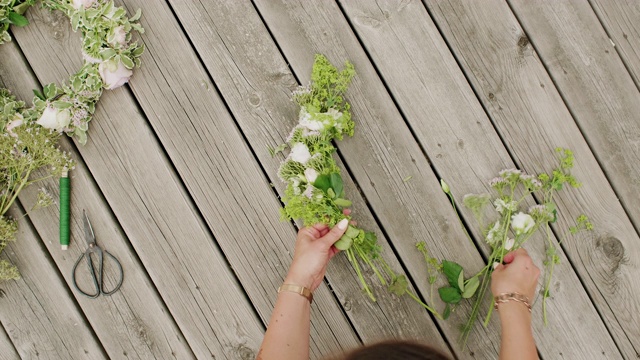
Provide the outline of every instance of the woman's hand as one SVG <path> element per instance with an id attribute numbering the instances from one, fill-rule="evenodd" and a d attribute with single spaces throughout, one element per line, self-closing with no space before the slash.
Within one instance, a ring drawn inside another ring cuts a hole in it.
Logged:
<path id="1" fill-rule="evenodd" d="M 528 297 L 529 301 L 533 301 L 540 273 L 539 268 L 535 265 L 525 249 L 521 248 L 505 255 L 503 260 L 506 265 L 501 264 L 496 267 L 492 274 L 491 291 L 495 297 L 503 293 L 517 292 Z"/>
<path id="2" fill-rule="evenodd" d="M 294 257 L 287 276 L 285 279 L 285 283 L 303 286 L 308 288 L 313 292 L 322 282 L 329 260 L 340 251 L 332 245 L 343 235 L 347 228 L 349 220 L 345 218 L 330 230 L 327 225 L 319 224 L 301 229 L 298 233 L 295 246 Z"/>

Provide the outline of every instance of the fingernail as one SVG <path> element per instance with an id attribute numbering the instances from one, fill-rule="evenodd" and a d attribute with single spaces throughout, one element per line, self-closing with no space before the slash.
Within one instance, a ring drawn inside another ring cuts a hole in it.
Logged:
<path id="1" fill-rule="evenodd" d="M 343 230 L 345 230 L 347 228 L 349 220 L 346 218 L 342 220 L 337 224 L 338 229 Z"/>
<path id="2" fill-rule="evenodd" d="M 501 263 L 495 262 L 493 264 L 493 269 L 496 269 L 500 264 Z"/>

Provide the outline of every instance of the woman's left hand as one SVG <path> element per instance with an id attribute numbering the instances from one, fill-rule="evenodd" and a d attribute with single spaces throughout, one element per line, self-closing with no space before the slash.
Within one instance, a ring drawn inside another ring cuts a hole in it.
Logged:
<path id="1" fill-rule="evenodd" d="M 294 257 L 287 276 L 284 283 L 305 286 L 313 292 L 322 282 L 329 260 L 340 251 L 332 245 L 344 234 L 348 226 L 349 220 L 345 218 L 330 230 L 327 225 L 319 224 L 301 229 L 298 233 L 295 246 Z"/>

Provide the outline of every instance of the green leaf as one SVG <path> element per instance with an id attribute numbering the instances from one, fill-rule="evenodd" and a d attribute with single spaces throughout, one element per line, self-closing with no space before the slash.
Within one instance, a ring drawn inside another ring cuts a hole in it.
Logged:
<path id="1" fill-rule="evenodd" d="M 339 173 L 332 173 L 330 176 L 331 187 L 334 191 L 337 197 L 342 197 L 343 193 L 343 182 Z"/>
<path id="2" fill-rule="evenodd" d="M 345 233 L 345 235 L 353 239 L 357 238 L 359 236 L 360 230 L 350 225 L 349 226 Z"/>
<path id="3" fill-rule="evenodd" d="M 9 12 L 8 14 L 8 18 L 11 23 L 19 27 L 21 27 L 25 26 L 29 24 L 29 22 L 26 17 L 17 13 L 18 12 Z"/>
<path id="4" fill-rule="evenodd" d="M 339 206 L 344 208 L 348 207 L 352 205 L 352 202 L 349 200 L 344 199 L 340 198 L 338 198 L 334 200 L 334 203 Z M 329 190 L 331 190 L 330 188 Z"/>
<path id="5" fill-rule="evenodd" d="M 21 4 L 14 7 L 13 10 L 17 13 L 21 15 L 23 15 L 30 6 L 32 6 L 32 4 L 28 2 L 25 2 Z"/>
<path id="6" fill-rule="evenodd" d="M 458 286 L 458 281 L 460 274 L 463 270 L 461 266 L 456 263 L 451 261 L 443 260 L 442 263 L 443 268 L 443 272 L 447 278 L 450 285 L 458 290 L 460 290 Z"/>
<path id="7" fill-rule="evenodd" d="M 330 187 L 331 189 L 331 181 L 329 176 L 327 175 L 321 175 L 316 178 L 316 179 L 313 184 L 313 186 L 324 191 L 325 192 L 327 192 Z"/>
<path id="8" fill-rule="evenodd" d="M 66 109 L 71 107 L 72 105 L 72 103 L 61 101 L 56 101 L 52 102 L 52 104 L 55 108 L 60 109 Z"/>
<path id="9" fill-rule="evenodd" d="M 141 15 L 141 9 L 138 9 L 135 14 L 134 16 L 129 19 L 130 22 L 134 22 L 140 19 Z"/>
<path id="10" fill-rule="evenodd" d="M 128 69 L 133 69 L 134 65 L 134 63 L 128 56 L 122 55 L 121 58 L 121 60 L 124 66 Z"/>
<path id="11" fill-rule="evenodd" d="M 400 275 L 393 278 L 388 288 L 388 291 L 398 296 L 402 296 L 407 291 L 408 283 L 407 279 L 404 275 Z"/>
<path id="12" fill-rule="evenodd" d="M 332 188 L 330 188 L 327 190 L 327 194 L 329 198 L 333 199 L 337 196 L 336 195 Z"/>
<path id="13" fill-rule="evenodd" d="M 460 302 L 462 298 L 462 297 L 459 291 L 454 287 L 443 287 L 438 289 L 439 294 L 442 301 L 448 304 L 456 304 Z"/>
<path id="14" fill-rule="evenodd" d="M 140 45 L 132 51 L 132 55 L 135 57 L 141 56 L 145 49 L 144 45 Z"/>
<path id="15" fill-rule="evenodd" d="M 450 317 L 451 313 L 451 308 L 450 304 L 447 303 L 444 310 L 443 315 L 443 319 L 446 320 Z"/>
<path id="16" fill-rule="evenodd" d="M 40 90 L 34 89 L 33 88 L 33 92 L 35 96 L 41 100 L 46 100 L 45 96 L 44 96 Z"/>
<path id="17" fill-rule="evenodd" d="M 466 299 L 472 297 L 475 293 L 480 285 L 480 281 L 478 276 L 474 276 L 468 280 L 467 281 L 465 288 L 462 294 L 462 297 Z"/>
<path id="18" fill-rule="evenodd" d="M 459 291 L 462 292 L 464 292 L 465 287 L 464 284 L 464 271 L 460 271 L 460 274 L 459 274 L 457 283 Z"/>
<path id="19" fill-rule="evenodd" d="M 337 241 L 332 245 L 338 249 L 344 251 L 349 249 L 353 243 L 353 239 L 349 237 L 345 234 Z"/>
<path id="20" fill-rule="evenodd" d="M 102 60 L 107 60 L 116 55 L 116 51 L 114 49 L 108 48 L 103 50 L 99 52 L 99 54 Z"/>
<path id="21" fill-rule="evenodd" d="M 50 99 L 56 96 L 57 90 L 55 84 L 51 83 L 52 84 L 48 84 L 43 87 L 43 91 L 46 98 L 46 99 Z"/>

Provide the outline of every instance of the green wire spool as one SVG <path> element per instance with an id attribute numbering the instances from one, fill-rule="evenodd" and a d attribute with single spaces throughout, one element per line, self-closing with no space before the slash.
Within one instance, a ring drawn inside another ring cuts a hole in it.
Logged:
<path id="1" fill-rule="evenodd" d="M 60 193 L 60 203 L 59 201 L 60 209 L 60 242 L 62 250 L 67 250 L 70 240 L 70 180 L 68 176 L 68 172 L 64 171 L 59 181 Z"/>

